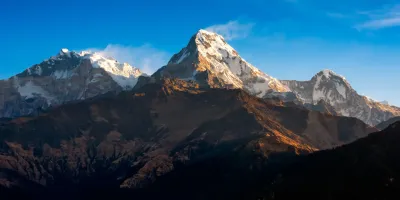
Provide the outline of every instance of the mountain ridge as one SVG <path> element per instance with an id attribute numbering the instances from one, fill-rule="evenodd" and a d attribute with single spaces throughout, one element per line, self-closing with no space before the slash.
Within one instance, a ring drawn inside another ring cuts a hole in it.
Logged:
<path id="1" fill-rule="evenodd" d="M 178 53 L 172 56 L 167 65 L 159 69 L 154 75 L 156 77 L 169 77 L 180 78 L 184 80 L 191 80 L 199 82 L 201 85 L 213 88 L 217 87 L 229 89 L 238 88 L 242 88 L 251 94 L 263 98 L 278 98 L 287 102 L 292 101 L 309 109 L 314 109 L 320 111 L 326 111 L 332 114 L 359 118 L 368 124 L 373 126 L 392 117 L 400 115 L 400 108 L 375 101 L 365 96 L 359 95 L 352 87 L 345 77 L 336 73 L 329 69 L 325 69 L 314 75 L 310 81 L 279 80 L 266 74 L 241 58 L 237 51 L 230 46 L 220 35 L 203 30 L 199 30 L 190 40 L 187 46 Z M 319 104 L 322 99 L 326 105 Z"/>
<path id="2" fill-rule="evenodd" d="M 178 78 L 189 81 L 196 81 L 201 87 L 230 89 L 241 88 L 253 95 L 263 98 L 278 98 L 286 102 L 293 102 L 306 108 L 333 114 L 359 118 L 370 125 L 374 126 L 395 116 L 400 116 L 400 108 L 372 100 L 367 97 L 358 94 L 344 77 L 330 70 L 326 69 L 319 72 L 308 81 L 279 80 L 263 72 L 243 59 L 233 47 L 229 45 L 221 35 L 201 29 L 191 37 L 186 47 L 182 48 L 179 52 L 173 55 L 167 64 L 155 72 L 152 77 L 158 79 L 165 77 Z M 59 53 L 39 64 L 35 65 L 7 80 L 0 80 L 0 117 L 16 117 L 29 114 L 39 113 L 51 106 L 56 106 L 74 100 L 81 100 L 108 92 L 116 93 L 134 88 L 141 76 L 147 76 L 138 69 L 125 63 L 119 63 L 115 60 L 97 52 L 83 51 L 79 53 L 62 48 Z M 142 81 L 139 85 L 144 85 L 147 81 Z M 58 70 L 52 66 L 57 65 Z"/>
<path id="3" fill-rule="evenodd" d="M 145 75 L 140 70 L 125 63 L 121 64 L 114 59 L 107 58 L 99 53 L 86 51 L 78 53 L 67 49 L 61 49 L 58 54 L 28 68 L 22 72 L 5 80 L 0 80 L 0 117 L 11 118 L 25 115 L 36 114 L 51 107 L 63 104 L 67 102 L 86 99 L 109 92 L 117 93 L 121 91 L 133 88 L 137 82 L 139 76 Z"/>
<path id="4" fill-rule="evenodd" d="M 286 167 L 282 172 L 280 176 L 275 179 L 276 183 L 269 192 L 264 193 L 265 199 L 291 199 L 296 198 L 319 199 L 323 198 L 336 199 L 399 199 L 398 189 L 400 186 L 398 181 L 399 177 L 400 162 L 397 155 L 400 151 L 398 143 L 399 143 L 400 122 L 396 122 L 381 131 L 371 134 L 367 137 L 358 140 L 354 142 L 332 150 L 318 152 Z"/>
<path id="5" fill-rule="evenodd" d="M 400 116 L 396 117 L 394 117 L 389 119 L 389 120 L 382 122 L 379 124 L 375 126 L 378 130 L 383 130 L 390 126 L 391 125 L 399 121 L 400 121 Z"/>
<path id="6" fill-rule="evenodd" d="M 50 109 L 39 116 L 15 118 L 0 124 L 0 153 L 0 169 L 13 172 L 2 181 L 7 185 L 18 186 L 23 183 L 19 175 L 37 184 L 52 188 L 60 184 L 70 187 L 92 184 L 99 186 L 130 188 L 141 188 L 155 181 L 159 177 L 172 171 L 182 164 L 204 160 L 227 151 L 255 152 L 264 159 L 273 154 L 287 154 L 294 155 L 308 153 L 321 149 L 327 149 L 351 142 L 365 136 L 375 130 L 358 119 L 334 116 L 301 108 L 295 105 L 282 105 L 280 101 L 268 101 L 255 97 L 240 89 L 229 90 L 219 89 L 202 89 L 197 83 L 174 79 L 165 79 L 161 82 L 151 83 L 131 91 L 125 91 L 118 94 L 71 103 Z"/>
<path id="7" fill-rule="evenodd" d="M 347 80 L 342 76 L 337 74 L 331 70 L 322 70 L 312 77 L 310 81 L 282 80 L 280 81 L 287 85 L 297 96 L 301 101 L 310 104 L 316 104 L 318 101 L 323 100 L 333 107 L 338 114 L 344 116 L 356 117 L 373 126 L 379 123 L 387 120 L 392 117 L 400 115 L 400 108 L 386 104 L 373 100 L 368 97 L 360 95 L 355 91 Z"/>

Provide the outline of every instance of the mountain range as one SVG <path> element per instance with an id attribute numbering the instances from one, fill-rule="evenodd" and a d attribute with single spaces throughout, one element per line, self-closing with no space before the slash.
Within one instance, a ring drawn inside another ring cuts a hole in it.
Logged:
<path id="1" fill-rule="evenodd" d="M 309 108 L 314 106 L 308 105 L 317 105 L 322 100 L 328 106 L 333 108 L 336 114 L 343 116 L 355 117 L 372 126 L 396 116 L 400 116 L 400 108 L 383 103 L 375 101 L 365 96 L 360 95 L 354 90 L 346 79 L 330 70 L 324 70 L 318 73 L 309 81 L 291 81 L 279 80 L 264 73 L 244 60 L 220 35 L 211 32 L 200 30 L 197 34 L 193 36 L 186 47 L 172 57 L 168 64 L 155 73 L 162 76 L 175 77 L 187 80 L 194 80 L 202 84 L 213 88 L 217 87 L 228 88 L 241 88 L 256 96 L 263 98 L 277 97 L 285 101 L 292 101 Z"/>
<path id="2" fill-rule="evenodd" d="M 238 88 L 243 89 L 251 94 L 261 98 L 278 98 L 286 102 L 293 102 L 307 108 L 342 116 L 355 117 L 372 126 L 376 125 L 400 114 L 400 108 L 381 102 L 375 101 L 365 96 L 360 95 L 354 90 L 346 79 L 330 70 L 324 70 L 318 73 L 309 81 L 295 81 L 279 80 L 266 74 L 243 59 L 220 35 L 200 29 L 190 40 L 187 46 L 171 58 L 167 65 L 162 67 L 151 76 L 157 78 L 166 77 L 197 81 L 200 87 L 233 89 Z M 126 63 L 121 63 L 100 53 L 92 52 L 72 52 L 63 48 L 57 55 L 29 68 L 23 72 L 5 80 L 0 81 L 0 117 L 9 118 L 39 113 L 47 108 L 78 100 L 82 100 L 109 92 L 117 93 L 124 90 L 132 89 L 136 84 L 140 76 L 147 76 L 138 69 Z"/>
<path id="3" fill-rule="evenodd" d="M 344 77 L 330 70 L 323 70 L 307 81 L 279 80 L 263 72 L 243 59 L 220 35 L 200 29 L 190 40 L 187 46 L 173 56 L 167 64 L 150 76 L 141 72 L 139 68 L 118 61 L 99 52 L 76 52 L 63 49 L 56 55 L 8 79 L 0 81 L 0 191 L 15 198 L 23 194 L 29 198 L 48 199 L 95 199 L 107 194 L 120 198 L 173 199 L 290 199 L 294 196 L 316 199 L 342 199 L 348 197 L 370 199 L 375 199 L 385 191 L 393 191 L 399 186 L 396 181 L 400 169 L 397 161 L 399 124 L 395 122 L 400 113 L 400 108 L 359 95 Z"/>

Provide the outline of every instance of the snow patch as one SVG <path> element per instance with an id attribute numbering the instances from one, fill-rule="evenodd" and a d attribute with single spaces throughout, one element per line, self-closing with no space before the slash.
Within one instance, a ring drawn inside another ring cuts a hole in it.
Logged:
<path id="1" fill-rule="evenodd" d="M 254 94 L 259 94 L 256 96 L 262 97 L 266 94 L 267 90 L 265 89 L 270 87 L 268 86 L 267 82 L 261 83 L 263 82 L 257 82 L 253 84 L 251 88 L 250 86 L 248 89 L 252 88 L 250 89 L 254 90 L 251 92 Z"/>
<path id="2" fill-rule="evenodd" d="M 381 101 L 380 103 L 386 105 L 390 105 L 388 101 L 384 100 L 385 101 Z"/>
<path id="3" fill-rule="evenodd" d="M 57 70 L 53 72 L 52 75 L 53 76 L 57 79 L 67 79 L 73 76 L 75 74 L 71 71 L 67 70 Z"/>
<path id="4" fill-rule="evenodd" d="M 89 54 L 93 54 L 92 53 L 91 51 L 82 51 L 78 54 L 81 56 L 85 56 Z"/>
<path id="5" fill-rule="evenodd" d="M 343 109 L 340 111 L 341 115 L 342 115 L 346 117 L 349 117 L 350 115 L 349 111 L 345 109 Z"/>
<path id="6" fill-rule="evenodd" d="M 328 69 L 325 69 L 323 70 L 319 73 L 317 74 L 321 74 L 322 72 L 322 75 L 326 77 L 328 79 L 329 79 L 333 76 L 335 76 L 341 78 L 342 80 L 346 80 L 347 79 L 343 76 L 338 74 L 333 71 Z"/>
<path id="7" fill-rule="evenodd" d="M 317 76 L 317 80 L 315 85 L 314 86 L 312 97 L 313 101 L 313 103 L 317 103 L 319 100 L 324 99 L 325 95 L 323 91 L 324 88 L 319 89 L 320 84 L 322 76 L 321 78 L 321 76 Z"/>
<path id="8" fill-rule="evenodd" d="M 185 47 L 184 51 L 181 56 L 176 62 L 176 64 L 178 64 L 182 62 L 183 60 L 189 56 L 190 56 L 190 52 L 187 52 L 187 50 Z"/>
<path id="9" fill-rule="evenodd" d="M 342 85 L 343 84 L 335 83 L 336 87 L 336 89 L 341 96 L 342 96 L 345 100 L 347 96 L 346 95 L 346 88 Z"/>
<path id="10" fill-rule="evenodd" d="M 34 68 L 36 69 L 32 72 L 35 74 L 41 76 L 42 74 L 42 69 L 40 65 L 38 65 Z"/>
<path id="11" fill-rule="evenodd" d="M 101 79 L 99 78 L 103 77 L 103 75 L 98 73 L 99 74 L 94 74 L 91 80 L 90 79 L 90 83 L 94 83 L 100 81 Z"/>
<path id="12" fill-rule="evenodd" d="M 87 58 L 91 60 L 93 67 L 97 68 L 101 68 L 105 70 L 116 83 L 124 89 L 129 89 L 133 88 L 136 84 L 138 80 L 138 78 L 142 73 L 137 69 L 133 67 L 126 63 L 121 64 L 117 62 L 114 60 L 108 59 L 104 57 L 98 53 L 93 53 L 95 54 L 85 54 Z"/>
<path id="13" fill-rule="evenodd" d="M 36 85 L 31 81 L 27 81 L 24 86 L 19 85 L 18 84 L 17 89 L 20 95 L 26 99 L 33 98 L 39 96 L 44 98 L 47 100 L 48 104 L 51 104 L 51 102 L 54 98 L 46 91 L 41 87 Z"/>
<path id="14" fill-rule="evenodd" d="M 70 52 L 67 48 L 62 48 L 59 53 L 59 55 L 71 57 L 71 53 L 72 53 L 74 52 Z M 59 59 L 61 58 L 57 57 L 58 60 L 61 60 Z"/>
<path id="15" fill-rule="evenodd" d="M 368 96 L 363 95 L 368 101 L 373 102 L 377 102 L 377 101 Z"/>

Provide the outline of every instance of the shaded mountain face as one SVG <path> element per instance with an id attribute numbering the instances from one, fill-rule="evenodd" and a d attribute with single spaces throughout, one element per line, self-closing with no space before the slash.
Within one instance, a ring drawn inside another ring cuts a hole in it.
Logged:
<path id="1" fill-rule="evenodd" d="M 203 90 L 194 82 L 170 79 L 166 79 L 161 82 L 150 83 L 133 91 L 72 103 L 55 108 L 37 117 L 22 117 L 1 123 L 0 132 L 0 185 L 7 187 L 17 187 L 28 188 L 33 184 L 50 188 L 61 186 L 71 188 L 89 185 L 95 188 L 140 188 L 145 187 L 162 176 L 183 166 L 223 155 L 243 155 L 251 161 L 242 163 L 239 168 L 251 168 L 257 166 L 258 159 L 266 160 L 275 155 L 293 155 L 309 153 L 319 149 L 325 149 L 348 143 L 366 135 L 374 130 L 355 118 L 338 117 L 298 108 L 297 106 L 283 106 L 281 102 L 265 101 L 240 90 L 225 90 L 217 89 Z"/>
<path id="2" fill-rule="evenodd" d="M 314 105 L 323 100 L 333 108 L 337 114 L 344 116 L 353 117 L 360 119 L 366 123 L 373 126 L 378 124 L 400 114 L 400 108 L 381 103 L 364 96 L 358 94 L 350 85 L 345 78 L 329 70 L 323 70 L 317 74 L 309 81 L 280 81 L 289 87 L 291 91 L 295 93 L 302 103 Z"/>
<path id="3" fill-rule="evenodd" d="M 44 61 L 29 68 L 23 72 L 6 80 L 0 80 L 0 118 L 11 118 L 20 116 L 40 113 L 51 106 L 59 105 L 68 102 L 85 99 L 109 92 L 117 93 L 123 90 L 134 88 L 138 78 L 142 74 L 139 69 L 133 67 L 126 63 L 122 64 L 113 59 L 105 57 L 99 53 L 91 52 L 80 52 L 82 53 L 71 52 L 66 49 L 62 49 L 58 54 Z"/>
<path id="4" fill-rule="evenodd" d="M 398 156 L 400 152 L 400 124 L 399 122 L 382 131 L 372 134 L 355 142 L 332 150 L 320 151 L 312 154 L 295 157 L 287 157 L 283 160 L 271 155 L 268 160 L 257 159 L 256 157 L 246 156 L 231 153 L 193 164 L 163 177 L 151 187 L 146 194 L 153 198 L 180 199 L 276 199 L 288 200 L 293 199 L 330 199 L 334 200 L 349 199 L 399 199 L 400 160 Z M 252 163 L 253 168 L 241 168 L 236 166 Z"/>
<path id="5" fill-rule="evenodd" d="M 229 88 L 227 89 L 239 88 L 243 89 L 255 96 L 262 97 L 272 91 L 283 92 L 287 92 L 288 88 L 276 79 L 264 73 L 246 61 L 225 41 L 223 37 L 217 34 L 203 30 L 201 30 L 192 37 L 187 46 L 178 53 L 173 56 L 166 66 L 162 67 L 154 76 L 173 77 L 188 80 L 196 80 L 200 85 L 215 88 Z"/>
<path id="6" fill-rule="evenodd" d="M 306 199 L 399 199 L 400 177 L 400 160 L 398 156 L 400 152 L 400 123 L 397 122 L 380 132 L 372 134 L 351 144 L 329 151 L 322 151 L 306 157 L 288 167 L 280 173 L 279 177 L 275 179 L 274 184 L 269 191 L 264 191 L 266 199 L 291 199 L 295 198 Z"/>
<path id="7" fill-rule="evenodd" d="M 390 125 L 400 121 L 400 117 L 394 117 L 388 120 L 378 124 L 379 125 L 374 126 L 379 130 L 383 130 L 390 126 Z"/>
<path id="8" fill-rule="evenodd" d="M 339 115 L 336 111 L 333 106 L 332 106 L 328 103 L 327 103 L 323 100 L 318 101 L 318 103 L 314 104 L 313 103 L 309 103 L 299 104 L 302 105 L 306 108 L 314 111 L 318 111 L 320 112 L 329 114 L 334 115 Z"/>

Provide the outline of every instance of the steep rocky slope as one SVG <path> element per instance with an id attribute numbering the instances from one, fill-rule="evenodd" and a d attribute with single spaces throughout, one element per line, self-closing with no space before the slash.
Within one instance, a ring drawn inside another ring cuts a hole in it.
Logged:
<path id="1" fill-rule="evenodd" d="M 109 92 L 116 93 L 126 89 L 131 89 L 136 84 L 138 77 L 142 74 L 139 69 L 133 67 L 126 63 L 122 64 L 111 58 L 108 58 L 99 53 L 93 52 L 83 52 L 77 53 L 62 49 L 58 54 L 44 61 L 29 68 L 23 72 L 12 77 L 6 80 L 0 80 L 0 118 L 5 117 L 11 118 L 31 114 L 37 114 L 50 107 L 73 101 L 85 99 Z"/>
<path id="2" fill-rule="evenodd" d="M 309 81 L 280 81 L 289 87 L 292 92 L 294 92 L 301 101 L 307 104 L 317 104 L 321 99 L 333 107 L 337 114 L 344 116 L 355 117 L 371 125 L 376 125 L 381 122 L 385 121 L 395 116 L 400 116 L 400 108 L 375 101 L 365 96 L 359 95 L 351 86 L 345 78 L 329 70 L 323 70 L 317 74 Z"/>
<path id="3" fill-rule="evenodd" d="M 70 188 L 88 186 L 96 188 L 139 188 L 144 187 L 180 166 L 209 159 L 217 155 L 235 152 L 239 155 L 244 154 L 253 161 L 254 156 L 264 161 L 276 154 L 285 154 L 294 155 L 312 152 L 316 150 L 329 148 L 354 141 L 374 130 L 355 118 L 338 117 L 311 111 L 294 106 L 282 106 L 281 102 L 265 101 L 240 90 L 223 90 L 219 89 L 203 90 L 194 82 L 167 79 L 159 83 L 148 84 L 133 91 L 72 103 L 55 108 L 37 117 L 23 117 L 1 123 L 0 131 L 0 182 L 3 186 L 28 188 L 33 184 L 50 188 L 65 187 Z M 249 168 L 256 163 L 250 162 L 241 167 Z"/>

